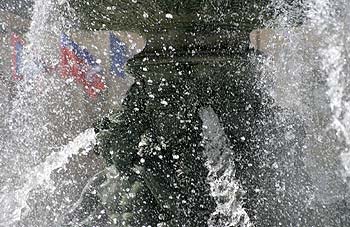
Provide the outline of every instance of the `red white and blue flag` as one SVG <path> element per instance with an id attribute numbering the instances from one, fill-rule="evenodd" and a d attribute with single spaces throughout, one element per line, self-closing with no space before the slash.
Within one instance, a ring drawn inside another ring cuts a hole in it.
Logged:
<path id="1" fill-rule="evenodd" d="M 15 33 L 12 33 L 11 36 L 12 57 L 12 79 L 15 80 L 20 80 L 24 77 L 21 75 L 21 71 L 22 59 L 23 49 L 25 42 L 20 36 Z"/>
<path id="2" fill-rule="evenodd" d="M 61 37 L 60 59 L 61 69 L 61 74 L 64 79 L 73 78 L 75 81 L 83 86 L 86 92 L 90 97 L 94 98 L 106 88 L 106 85 L 103 78 L 103 71 L 102 67 L 96 59 L 86 48 L 82 48 L 79 44 L 75 42 L 71 39 L 67 35 L 63 33 Z"/>
<path id="3" fill-rule="evenodd" d="M 62 33 L 60 41 L 60 63 L 59 72 L 64 79 L 72 78 L 77 83 L 83 86 L 86 93 L 93 98 L 97 97 L 102 91 L 106 89 L 106 84 L 104 78 L 104 71 L 100 61 L 98 61 L 88 49 L 81 46 L 66 34 Z M 110 51 L 109 59 L 110 67 L 110 74 L 119 77 L 125 77 L 125 66 L 129 57 L 127 53 L 128 48 L 113 32 L 109 32 L 109 45 Z M 23 78 L 21 74 L 21 69 L 23 62 L 22 56 L 23 54 L 23 48 L 26 42 L 18 35 L 14 33 L 11 35 L 12 57 L 12 78 L 15 80 L 19 80 Z M 56 70 L 56 67 L 47 67 L 46 64 L 41 62 L 40 65 L 48 72 L 52 72 Z"/>

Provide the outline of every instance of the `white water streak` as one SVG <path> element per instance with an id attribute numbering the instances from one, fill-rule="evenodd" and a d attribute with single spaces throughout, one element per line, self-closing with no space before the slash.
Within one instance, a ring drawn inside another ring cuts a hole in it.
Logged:
<path id="1" fill-rule="evenodd" d="M 68 4 L 67 0 L 35 0 L 31 25 L 29 31 L 27 35 L 29 45 L 27 47 L 27 51 L 30 55 L 28 61 L 41 61 L 41 63 L 45 62 L 45 64 L 50 65 L 54 65 L 58 64 L 59 59 L 57 54 L 58 52 L 57 48 L 60 35 L 64 28 L 69 27 L 70 22 L 65 19 L 67 18 L 62 15 L 62 9 L 69 10 L 71 9 L 65 5 Z"/>
<path id="2" fill-rule="evenodd" d="M 43 189 L 48 189 L 53 191 L 54 187 L 50 178 L 52 172 L 57 169 L 64 167 L 72 156 L 77 155 L 81 152 L 88 152 L 96 144 L 95 134 L 93 129 L 89 129 L 82 133 L 57 152 L 53 153 L 47 157 L 44 162 L 32 168 L 23 178 L 25 182 L 24 186 L 15 191 L 6 191 L 6 188 L 1 189 L 0 204 L 5 207 L 7 212 L 2 208 L 3 213 L 0 216 L 1 223 L 0 226 L 7 227 L 19 220 L 24 216 L 25 216 L 29 209 L 26 202 L 30 192 L 40 186 Z M 7 188 L 8 190 L 12 189 Z"/>
<path id="3" fill-rule="evenodd" d="M 201 118 L 203 122 L 203 133 L 205 149 L 205 154 L 208 160 L 207 160 L 206 165 L 209 171 L 207 179 L 210 185 L 211 193 L 217 204 L 216 209 L 208 221 L 209 227 L 221 227 L 242 226 L 247 227 L 252 226 L 249 220 L 249 218 L 238 198 L 241 191 L 240 186 L 236 180 L 235 175 L 235 168 L 232 155 L 232 151 L 229 147 L 229 143 L 227 138 L 217 116 L 211 107 L 201 111 Z"/>
<path id="4" fill-rule="evenodd" d="M 324 42 L 319 51 L 322 61 L 322 68 L 327 75 L 327 84 L 329 88 L 327 94 L 330 99 L 330 106 L 332 113 L 332 127 L 336 130 L 339 140 L 345 142 L 345 146 L 339 146 L 342 150 L 340 157 L 344 166 L 343 175 L 345 182 L 350 176 L 350 155 L 349 151 L 350 141 L 350 113 L 349 90 L 346 88 L 350 86 L 350 70 L 350 53 L 348 47 L 350 43 L 349 37 L 350 33 L 350 17 L 348 16 L 350 12 L 350 5 L 348 1 L 344 1 L 314 0 L 310 12 L 311 21 L 315 26 L 319 28 L 318 33 L 319 35 L 324 37 Z"/>

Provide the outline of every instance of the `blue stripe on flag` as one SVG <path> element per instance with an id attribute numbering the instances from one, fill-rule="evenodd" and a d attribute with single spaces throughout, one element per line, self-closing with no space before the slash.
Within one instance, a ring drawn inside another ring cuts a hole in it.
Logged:
<path id="1" fill-rule="evenodd" d="M 111 32 L 110 33 L 110 39 L 111 67 L 111 73 L 117 76 L 124 77 L 125 75 L 125 66 L 127 62 L 127 60 L 126 47 L 124 43 L 118 39 L 116 35 Z"/>

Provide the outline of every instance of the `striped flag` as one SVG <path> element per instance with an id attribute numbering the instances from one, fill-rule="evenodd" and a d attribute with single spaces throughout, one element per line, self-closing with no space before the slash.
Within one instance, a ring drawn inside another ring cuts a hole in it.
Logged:
<path id="1" fill-rule="evenodd" d="M 69 37 L 63 33 L 61 37 L 60 60 L 61 72 L 62 78 L 68 78 L 72 77 L 77 83 L 83 85 L 86 92 L 90 97 L 94 98 L 105 89 L 106 89 L 106 85 L 103 78 L 103 70 L 101 65 L 96 59 L 86 48 L 82 48 L 79 44 L 75 42 Z"/>

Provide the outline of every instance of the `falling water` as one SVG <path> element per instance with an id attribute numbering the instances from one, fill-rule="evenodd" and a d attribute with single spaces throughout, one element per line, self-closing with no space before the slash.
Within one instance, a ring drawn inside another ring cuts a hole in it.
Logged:
<path id="1" fill-rule="evenodd" d="M 208 108 L 201 111 L 201 118 L 203 122 L 203 142 L 205 146 L 205 155 L 208 159 L 206 164 L 209 170 L 208 177 L 207 179 L 210 185 L 212 196 L 215 198 L 217 206 L 215 211 L 211 216 L 208 223 L 210 227 L 225 226 L 247 226 L 245 227 L 253 226 L 249 222 L 249 217 L 242 207 L 242 205 L 238 199 L 240 193 L 242 193 L 240 186 L 237 180 L 236 181 L 233 157 L 233 152 L 230 148 L 228 140 L 225 134 L 218 117 L 215 113 L 212 108 Z"/>
<path id="2" fill-rule="evenodd" d="M 61 32 L 69 24 L 60 13 L 63 7 L 67 7 L 66 1 L 46 0 L 35 0 L 33 14 L 29 31 L 26 38 L 27 44 L 24 48 L 23 64 L 21 71 L 24 79 L 18 82 L 15 88 L 17 93 L 13 100 L 10 109 L 5 116 L 6 132 L 7 136 L 3 143 L 1 162 L 1 178 L 8 180 L 0 182 L 0 226 L 32 226 L 36 224 L 40 226 L 49 226 L 65 208 L 75 201 L 59 201 L 63 199 L 69 200 L 75 192 L 64 191 L 62 187 L 67 184 L 75 184 L 70 177 L 64 178 L 63 174 L 57 174 L 57 171 L 65 172 L 62 168 L 78 154 L 87 154 L 95 142 L 95 134 L 92 129 L 76 125 L 79 114 L 79 106 L 74 110 L 69 109 L 73 101 L 71 95 L 75 88 L 67 89 L 65 82 L 56 73 L 50 72 L 49 68 L 55 68 L 58 64 L 58 38 Z M 59 194 L 65 193 L 63 198 Z M 39 201 L 34 197 L 40 197 Z M 56 178 L 54 182 L 51 178 Z M 58 208 L 55 203 L 59 203 Z M 56 189 L 59 184 L 60 188 Z"/>
<path id="3" fill-rule="evenodd" d="M 335 129 L 339 143 L 338 148 L 341 152 L 340 155 L 344 169 L 342 171 L 345 182 L 350 174 L 349 170 L 349 151 L 348 151 L 350 143 L 350 124 L 349 81 L 350 66 L 349 63 L 350 52 L 348 47 L 350 43 L 349 35 L 350 33 L 350 19 L 349 15 L 350 9 L 350 3 L 347 1 L 338 1 L 334 2 L 326 1 L 315 1 L 313 5 L 318 6 L 311 12 L 312 18 L 311 22 L 314 26 L 319 28 L 318 35 L 323 37 L 319 52 L 322 64 L 321 69 L 327 74 L 327 84 L 329 89 L 327 93 L 330 101 L 330 107 L 332 115 L 330 120 L 331 127 Z"/>
<path id="4" fill-rule="evenodd" d="M 321 226 L 345 226 L 344 218 L 348 216 L 342 205 L 348 203 L 349 193 L 347 180 L 350 174 L 349 135 L 350 118 L 349 91 L 349 52 L 348 52 L 350 25 L 349 15 L 350 5 L 348 1 L 309 0 L 299 4 L 284 5 L 280 10 L 278 16 L 268 25 L 271 30 L 269 40 L 264 48 L 267 55 L 263 65 L 264 79 L 272 85 L 271 94 L 276 104 L 284 108 L 295 111 L 303 120 L 303 125 L 306 135 L 303 139 L 304 145 L 302 151 L 306 157 L 304 162 L 315 189 L 312 201 L 311 208 L 316 210 L 317 217 Z M 275 1 L 276 6 L 281 5 L 281 1 Z"/>
<path id="5" fill-rule="evenodd" d="M 302 4 L 281 9 L 277 17 L 267 24 L 272 34 L 265 50 L 267 57 L 262 61 L 263 80 L 271 86 L 271 93 L 276 105 L 295 112 L 302 117 L 306 134 L 304 140 L 305 165 L 315 189 L 311 207 L 323 206 L 327 207 L 343 201 L 348 201 L 349 195 L 348 187 L 350 174 L 350 123 L 349 78 L 350 74 L 348 44 L 350 44 L 350 2 L 343 0 L 330 1 L 326 0 L 309 0 Z M 16 86 L 18 93 L 5 119 L 8 134 L 3 144 L 1 163 L 1 179 L 10 179 L 0 181 L 0 226 L 8 227 L 18 223 L 22 226 L 28 226 L 37 216 L 30 217 L 30 209 L 38 209 L 47 220 L 35 220 L 43 227 L 56 223 L 63 211 L 75 201 L 65 201 L 63 207 L 55 207 L 49 202 L 57 184 L 52 179 L 52 175 L 64 168 L 73 156 L 83 151 L 88 152 L 95 143 L 95 133 L 85 125 L 74 125 L 78 120 L 79 111 L 70 112 L 69 108 L 75 101 L 69 98 L 76 91 L 67 89 L 66 82 L 59 79 L 55 73 L 51 73 L 48 69 L 57 66 L 57 38 L 63 30 L 71 25 L 61 14 L 62 8 L 69 9 L 67 1 L 62 0 L 35 0 L 33 15 L 30 30 L 27 36 L 28 44 L 25 48 L 25 61 L 22 70 L 25 79 Z M 242 193 L 239 185 L 235 179 L 235 171 L 228 142 L 215 114 L 210 108 L 202 111 L 203 134 L 209 172 L 208 179 L 217 207 L 209 222 L 209 226 L 235 226 L 239 224 L 250 226 L 249 219 L 237 198 Z M 331 219 L 336 212 L 318 213 L 320 219 Z M 34 200 L 41 196 L 41 202 L 47 202 L 44 207 L 38 207 Z M 276 0 L 274 5 L 279 6 L 282 1 Z M 67 125 L 60 125 L 64 118 Z M 220 223 L 214 221 L 220 216 Z M 66 132 L 62 136 L 58 136 L 62 131 Z"/>

